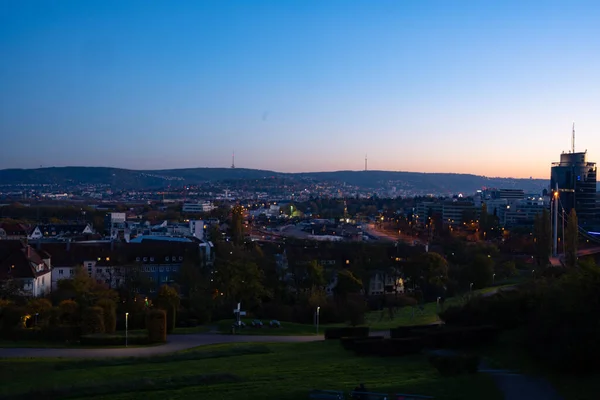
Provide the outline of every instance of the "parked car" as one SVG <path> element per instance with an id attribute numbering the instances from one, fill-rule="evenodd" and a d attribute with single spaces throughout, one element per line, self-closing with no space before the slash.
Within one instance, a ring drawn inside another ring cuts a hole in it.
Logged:
<path id="1" fill-rule="evenodd" d="M 263 326 L 263 325 L 262 321 L 258 320 L 253 320 L 251 324 L 253 326 L 251 327 L 258 328 L 262 328 Z"/>
<path id="2" fill-rule="evenodd" d="M 269 324 L 270 327 L 273 328 L 279 328 L 281 327 L 281 323 L 277 320 L 271 320 Z"/>

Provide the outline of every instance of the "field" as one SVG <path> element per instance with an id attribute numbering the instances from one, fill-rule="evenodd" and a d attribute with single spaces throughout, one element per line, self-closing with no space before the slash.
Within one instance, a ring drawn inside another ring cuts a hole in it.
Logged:
<path id="1" fill-rule="evenodd" d="M 349 391 L 362 382 L 372 391 L 409 393 L 433 395 L 437 399 L 502 399 L 490 376 L 482 374 L 453 377 L 440 377 L 423 356 L 396 358 L 357 357 L 341 348 L 338 341 L 322 342 L 283 344 L 233 344 L 208 346 L 166 356 L 158 356 L 152 359 L 45 360 L 0 360 L 0 396 L 21 394 L 21 398 L 43 397 L 47 400 L 54 399 L 74 398 L 122 400 L 136 399 L 153 400 L 172 398 L 181 399 L 308 399 L 307 392 L 314 388 Z"/>
<path id="2" fill-rule="evenodd" d="M 422 308 L 405 307 L 394 313 L 391 319 L 387 310 L 368 312 L 365 316 L 365 325 L 370 327 L 372 332 L 388 330 L 400 326 L 420 325 L 431 324 L 439 322 L 437 302 L 423 304 Z M 251 320 L 247 319 L 242 319 L 248 326 L 239 333 L 246 335 L 311 335 L 316 334 L 316 326 L 311 324 L 301 324 L 281 321 L 281 328 L 269 328 L 267 325 L 262 328 L 253 328 L 250 326 Z M 218 331 L 222 333 L 230 333 L 234 319 L 218 321 L 214 323 Z M 332 324 L 320 325 L 319 330 L 321 334 L 325 328 L 334 327 L 348 326 L 342 322 L 341 324 Z M 446 301 L 445 307 L 460 303 L 463 300 L 459 298 L 451 298 Z"/>

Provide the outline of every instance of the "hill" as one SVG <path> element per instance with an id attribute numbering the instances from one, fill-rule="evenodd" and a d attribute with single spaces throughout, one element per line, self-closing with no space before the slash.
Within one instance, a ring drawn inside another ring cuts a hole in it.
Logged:
<path id="1" fill-rule="evenodd" d="M 161 170 L 134 170 L 100 167 L 61 167 L 59 168 L 22 169 L 10 169 L 0 170 L 0 185 L 40 185 L 44 184 L 66 186 L 89 185 L 104 185 L 121 189 L 146 189 L 221 181 L 228 180 L 253 180 L 274 177 L 290 179 L 308 179 L 318 182 L 336 182 L 366 188 L 394 187 L 407 190 L 429 191 L 433 193 L 454 193 L 458 192 L 471 193 L 484 187 L 509 188 L 520 188 L 528 192 L 539 192 L 548 186 L 548 180 L 534 179 L 493 178 L 470 174 L 398 172 L 394 171 L 345 171 L 298 173 L 281 173 L 267 170 L 218 168 L 200 168 Z"/>

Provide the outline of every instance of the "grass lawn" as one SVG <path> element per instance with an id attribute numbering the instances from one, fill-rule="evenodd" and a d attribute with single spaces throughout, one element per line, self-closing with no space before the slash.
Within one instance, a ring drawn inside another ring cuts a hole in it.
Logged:
<path id="1" fill-rule="evenodd" d="M 179 399 L 306 399 L 308 391 L 314 388 L 349 391 L 362 381 L 370 390 L 392 393 L 396 392 L 433 395 L 437 399 L 481 399 L 498 400 L 502 398 L 491 378 L 484 374 L 442 377 L 431 367 L 424 356 L 397 358 L 358 357 L 342 349 L 338 341 L 284 344 L 230 344 L 207 346 L 184 353 L 185 360 L 180 353 L 153 363 L 146 359 L 123 362 L 91 360 L 85 365 L 86 361 L 37 359 L 31 360 L 0 360 L 0 367 L 4 373 L 0 375 L 0 395 L 21 394 L 28 396 L 27 391 L 77 385 L 88 385 L 88 391 L 84 394 L 77 388 L 62 394 L 61 398 L 86 398 L 118 400 L 142 399 L 146 400 Z M 219 374 L 229 379 L 220 381 L 210 380 L 202 381 L 201 374 Z M 139 382 L 141 378 L 145 384 L 144 388 L 117 387 L 124 382 Z M 98 385 L 97 390 L 90 393 L 89 385 Z M 248 352 L 254 345 L 261 351 Z M 46 394 L 47 399 L 56 398 Z"/>
<path id="2" fill-rule="evenodd" d="M 409 307 L 405 307 L 395 313 L 391 320 L 387 310 L 368 312 L 365 316 L 365 324 L 370 327 L 371 331 L 381 331 L 400 326 L 421 325 L 439 322 L 437 302 L 423 304 L 423 309 Z M 258 329 L 250 327 L 251 320 L 243 320 L 248 326 L 241 331 L 241 334 L 248 335 L 311 335 L 316 334 L 316 327 L 311 324 L 302 324 L 287 322 L 281 322 L 281 328 L 270 328 L 267 326 Z M 219 332 L 224 333 L 230 333 L 234 319 L 215 322 Z M 345 323 L 333 324 L 320 325 L 319 330 L 321 334 L 327 327 L 336 327 L 349 326 Z M 458 298 L 451 298 L 446 300 L 445 308 L 446 307 L 460 303 L 462 300 Z"/>
<path id="3" fill-rule="evenodd" d="M 214 327 L 215 326 L 206 325 L 202 325 L 204 326 L 190 327 L 175 327 L 172 333 L 173 334 L 189 334 L 206 333 L 211 331 Z"/>
<path id="4" fill-rule="evenodd" d="M 593 400 L 598 399 L 598 393 L 600 389 L 600 373 L 595 373 L 587 375 L 580 375 L 560 374 L 550 370 L 543 364 L 529 356 L 523 342 L 523 332 L 518 330 L 501 333 L 499 337 L 497 343 L 493 346 L 480 349 L 480 353 L 484 356 L 486 361 L 492 368 L 507 369 L 533 376 L 541 376 L 548 380 L 565 400 Z"/>

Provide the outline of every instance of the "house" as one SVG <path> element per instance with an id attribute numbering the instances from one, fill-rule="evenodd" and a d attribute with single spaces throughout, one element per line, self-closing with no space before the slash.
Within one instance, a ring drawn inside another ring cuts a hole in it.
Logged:
<path id="1" fill-rule="evenodd" d="M 50 224 L 48 225 L 40 225 L 36 226 L 28 237 L 31 240 L 37 240 L 45 238 L 65 237 L 94 234 L 94 231 L 90 224 Z"/>
<path id="2" fill-rule="evenodd" d="M 25 225 L 18 223 L 2 223 L 0 226 L 0 240 L 15 240 L 26 239 L 28 236 L 28 229 Z"/>
<path id="3" fill-rule="evenodd" d="M 388 270 L 390 271 L 378 271 L 373 273 L 369 281 L 367 292 L 368 296 L 374 296 L 388 294 L 404 293 L 404 282 L 399 273 L 393 269 Z"/>
<path id="4" fill-rule="evenodd" d="M 149 294 L 155 293 L 161 285 L 173 283 L 183 263 L 188 257 L 195 261 L 200 260 L 204 252 L 199 243 L 192 241 L 185 242 L 177 241 L 145 240 L 135 243 L 123 243 L 107 241 L 72 243 L 43 243 L 39 246 L 53 256 L 52 287 L 56 288 L 60 280 L 73 277 L 77 268 L 83 267 L 86 272 L 98 282 L 115 289 L 123 285 L 133 272 L 135 268 L 147 277 L 151 284 Z"/>
<path id="5" fill-rule="evenodd" d="M 0 283 L 7 284 L 12 281 L 18 285 L 23 295 L 33 297 L 39 297 L 48 294 L 51 290 L 51 268 L 52 270 L 50 255 L 43 251 L 39 251 L 19 240 L 4 240 L 0 242 Z"/>

